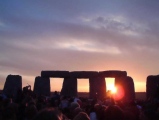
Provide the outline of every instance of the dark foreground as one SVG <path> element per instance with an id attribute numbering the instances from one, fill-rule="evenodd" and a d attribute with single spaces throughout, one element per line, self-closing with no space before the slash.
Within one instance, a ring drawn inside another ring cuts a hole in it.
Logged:
<path id="1" fill-rule="evenodd" d="M 157 99 L 145 99 L 145 93 L 136 93 L 136 100 L 128 101 L 115 100 L 111 97 L 107 97 L 107 98 L 101 100 L 97 98 L 92 99 L 88 99 L 88 93 L 79 93 L 80 97 L 60 96 L 58 92 L 56 92 L 52 93 L 51 97 L 49 96 L 37 96 L 30 90 L 26 90 L 28 91 L 18 91 L 18 95 L 16 97 L 14 96 L 5 96 L 4 94 L 0 94 L 0 120 L 159 120 L 159 100 Z"/>
<path id="2" fill-rule="evenodd" d="M 146 100 L 146 93 L 144 92 L 136 92 L 135 95 L 136 99 L 139 99 Z M 89 93 L 87 92 L 78 92 L 78 96 L 81 97 L 88 97 L 89 95 Z"/>

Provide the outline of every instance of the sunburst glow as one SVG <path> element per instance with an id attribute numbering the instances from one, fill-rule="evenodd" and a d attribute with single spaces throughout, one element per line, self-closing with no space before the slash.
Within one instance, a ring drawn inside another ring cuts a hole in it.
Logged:
<path id="1" fill-rule="evenodd" d="M 113 92 L 117 91 L 116 90 L 115 85 L 114 87 L 115 82 L 115 78 L 105 78 L 106 86 L 107 92 L 109 90 Z"/>
<path id="2" fill-rule="evenodd" d="M 115 87 L 116 91 L 113 95 L 114 100 L 121 100 L 125 95 L 125 94 L 124 90 L 122 86 L 119 86 Z"/>
<path id="3" fill-rule="evenodd" d="M 116 87 L 112 87 L 111 92 L 113 94 L 117 92 L 117 88 Z"/>

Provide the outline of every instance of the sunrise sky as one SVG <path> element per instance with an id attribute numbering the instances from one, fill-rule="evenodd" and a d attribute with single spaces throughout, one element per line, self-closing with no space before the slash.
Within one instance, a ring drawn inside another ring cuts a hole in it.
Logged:
<path id="1" fill-rule="evenodd" d="M 94 71 L 117 70 L 127 71 L 127 74 L 133 78 L 135 85 L 135 91 L 146 91 L 146 77 L 149 75 L 155 75 L 159 74 L 159 0 L 0 0 L 0 89 L 2 89 L 6 78 L 8 74 L 21 75 L 23 80 L 23 86 L 27 86 L 27 83 L 33 85 L 35 77 L 40 75 L 42 70 L 55 70 L 78 71 Z M 52 84 L 52 90 L 59 89 L 62 83 L 63 79 L 54 80 L 50 83 L 55 84 L 56 88 Z M 79 78 L 78 81 L 82 87 L 79 91 L 83 91 L 83 89 L 88 88 L 88 79 L 80 80 Z"/>

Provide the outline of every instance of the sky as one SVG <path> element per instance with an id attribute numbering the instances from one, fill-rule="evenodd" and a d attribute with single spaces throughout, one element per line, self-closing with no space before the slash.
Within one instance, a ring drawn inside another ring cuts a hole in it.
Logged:
<path id="1" fill-rule="evenodd" d="M 8 74 L 17 75 L 21 75 L 22 77 L 23 87 L 30 83 L 33 87 L 34 81 L 36 76 L 40 76 L 42 70 L 54 70 L 77 71 L 95 71 L 118 70 L 127 71 L 127 74 L 133 78 L 136 92 L 146 92 L 146 78 L 150 75 L 158 75 L 159 73 L 159 29 L 159 0 L 110 0 L 33 0 L 0 0 L 0 89 L 3 89 L 6 78 Z M 80 84 L 84 87 L 88 87 L 88 79 L 82 80 Z M 56 79 L 56 86 L 61 86 L 63 79 Z"/>

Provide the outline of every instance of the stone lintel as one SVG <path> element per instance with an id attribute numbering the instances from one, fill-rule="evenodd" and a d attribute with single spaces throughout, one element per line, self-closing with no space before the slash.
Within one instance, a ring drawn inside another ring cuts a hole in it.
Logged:
<path id="1" fill-rule="evenodd" d="M 41 71 L 41 76 L 44 77 L 52 77 L 61 78 L 70 77 L 70 75 L 69 71 Z"/>
<path id="2" fill-rule="evenodd" d="M 114 70 L 110 70 L 108 71 L 101 71 L 99 72 L 99 76 L 107 77 L 111 77 L 115 78 L 119 77 L 123 77 L 127 76 L 127 72 L 125 71 Z"/>
<path id="3" fill-rule="evenodd" d="M 89 78 L 87 79 L 94 77 L 98 75 L 98 72 L 94 71 L 73 71 L 71 72 L 70 73 L 71 77 L 80 78 L 86 79 Z"/>

